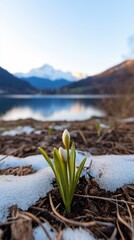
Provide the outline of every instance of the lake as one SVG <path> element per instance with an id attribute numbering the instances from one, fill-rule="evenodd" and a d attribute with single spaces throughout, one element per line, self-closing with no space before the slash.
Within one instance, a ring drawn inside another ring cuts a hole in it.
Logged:
<path id="1" fill-rule="evenodd" d="M 105 115 L 104 111 L 98 108 L 97 107 L 97 103 L 101 100 L 99 99 L 110 96 L 98 95 L 55 95 L 18 95 L 8 95 L 4 96 L 0 95 L 0 120 L 16 120 L 21 119 L 32 118 L 38 120 L 48 121 L 63 120 L 73 121 L 78 120 L 84 120 L 90 118 L 94 116 L 100 117 Z"/>

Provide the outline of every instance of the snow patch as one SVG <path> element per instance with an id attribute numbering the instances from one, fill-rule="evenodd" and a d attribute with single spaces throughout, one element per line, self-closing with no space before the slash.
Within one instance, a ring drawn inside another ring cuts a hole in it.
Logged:
<path id="1" fill-rule="evenodd" d="M 42 197 L 46 196 L 47 192 L 51 190 L 52 189 L 52 185 L 51 183 L 54 176 L 51 169 L 49 168 L 44 168 L 38 172 L 30 175 L 24 176 L 13 176 L 11 175 L 7 176 L 1 175 L 0 178 L 0 222 L 1 222 L 5 221 L 7 216 L 8 216 L 8 210 L 10 206 L 17 205 L 21 210 L 26 210 L 38 200 Z"/>
<path id="2" fill-rule="evenodd" d="M 46 234 L 41 226 L 39 226 L 35 228 L 33 232 L 34 240 L 48 240 L 48 236 L 47 238 Z M 49 235 L 52 239 L 56 239 L 56 234 L 52 229 L 51 225 L 50 225 L 47 223 L 43 223 L 43 225 Z"/>
<path id="3" fill-rule="evenodd" d="M 70 124 L 66 124 L 64 125 L 58 125 L 52 126 L 54 125 L 49 126 L 49 129 L 53 129 L 57 131 L 66 129 L 70 127 Z"/>
<path id="4" fill-rule="evenodd" d="M 116 189 L 121 187 L 125 185 L 126 184 L 134 184 L 134 155 L 132 156 L 122 156 L 111 155 L 107 156 L 99 156 L 95 158 L 94 156 L 93 161 L 93 163 L 91 167 L 91 171 L 90 173 L 97 181 L 100 187 L 106 190 L 113 191 L 113 193 Z"/>
<path id="5" fill-rule="evenodd" d="M 47 163 L 42 155 L 37 155 L 29 156 L 24 158 L 20 158 L 11 156 L 6 157 L 5 155 L 0 155 L 0 169 L 6 169 L 11 167 L 15 167 L 24 166 L 32 165 L 32 168 L 36 171 L 40 170 L 41 169 L 49 166 L 48 163 Z"/>
<path id="6" fill-rule="evenodd" d="M 62 239 L 65 240 L 95 240 L 95 238 L 93 237 L 91 232 L 82 228 L 78 228 L 72 229 L 68 227 L 69 228 L 64 229 L 63 232 Z M 35 240 L 48 240 L 48 239 L 43 229 L 39 226 L 35 228 L 33 233 L 34 237 Z M 43 225 L 48 233 L 52 239 L 56 239 L 56 234 L 52 229 L 50 225 L 46 223 L 43 224 Z"/>
<path id="7" fill-rule="evenodd" d="M 3 136 L 14 136 L 24 134 L 31 134 L 33 131 L 35 134 L 39 134 L 42 132 L 40 130 L 36 130 L 30 126 L 25 126 L 23 127 L 19 126 L 15 128 L 10 130 L 5 131 L 2 133 L 0 134 Z"/>
<path id="8" fill-rule="evenodd" d="M 87 157 L 87 160 L 84 167 L 88 167 L 90 164 L 92 159 L 92 164 L 90 170 L 87 170 L 89 171 L 84 174 L 90 173 L 96 180 L 101 188 L 106 190 L 113 191 L 113 192 L 118 188 L 122 187 L 126 184 L 134 184 L 134 155 L 103 155 L 99 156 L 91 156 Z M 89 156 L 89 153 L 85 153 L 79 152 L 81 153 L 77 153 L 77 163 L 79 164 L 85 155 Z"/>
<path id="9" fill-rule="evenodd" d="M 95 239 L 89 231 L 82 228 L 70 229 L 72 228 L 66 228 L 63 232 L 63 240 L 84 240 L 82 239 L 87 240 L 95 240 Z"/>

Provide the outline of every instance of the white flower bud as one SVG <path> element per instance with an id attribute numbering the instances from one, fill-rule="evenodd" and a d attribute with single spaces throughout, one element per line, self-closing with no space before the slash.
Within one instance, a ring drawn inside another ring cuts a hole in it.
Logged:
<path id="1" fill-rule="evenodd" d="M 70 135 L 67 129 L 65 129 L 62 135 L 62 141 L 66 149 L 69 149 L 70 147 Z"/>
<path id="2" fill-rule="evenodd" d="M 61 159 L 64 159 L 62 160 L 67 161 L 67 154 L 66 150 L 61 147 L 59 148 L 59 152 Z"/>

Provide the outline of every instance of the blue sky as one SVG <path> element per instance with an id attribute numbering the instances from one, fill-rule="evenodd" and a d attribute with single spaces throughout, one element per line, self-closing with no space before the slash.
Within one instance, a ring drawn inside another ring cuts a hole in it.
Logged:
<path id="1" fill-rule="evenodd" d="M 27 72 L 33 67 L 39 67 L 46 63 L 51 65 L 57 69 L 60 69 L 64 71 L 81 72 L 87 73 L 91 75 L 98 73 L 124 60 L 123 56 L 128 54 L 129 50 L 128 41 L 129 37 L 134 35 L 134 0 L 0 0 L 0 65 L 13 73 L 16 72 Z"/>

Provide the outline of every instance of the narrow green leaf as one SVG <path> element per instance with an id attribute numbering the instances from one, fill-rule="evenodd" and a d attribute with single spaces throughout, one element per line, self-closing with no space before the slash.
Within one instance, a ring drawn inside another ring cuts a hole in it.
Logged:
<path id="1" fill-rule="evenodd" d="M 38 147 L 38 148 L 40 152 L 44 157 L 52 169 L 56 178 L 57 183 L 60 191 L 61 197 L 62 195 L 63 202 L 65 202 L 64 194 L 61 182 L 59 175 L 55 170 L 55 169 L 50 159 L 46 153 L 42 148 Z"/>
<path id="2" fill-rule="evenodd" d="M 55 172 L 54 167 L 50 159 L 45 151 L 40 147 L 38 147 L 38 148 L 40 152 L 44 157 L 52 169 L 55 174 Z"/>
<path id="3" fill-rule="evenodd" d="M 58 175 L 62 174 L 62 169 L 60 156 L 58 151 L 55 147 L 53 151 L 53 156 L 54 164 L 56 171 L 60 174 Z"/>
<path id="4" fill-rule="evenodd" d="M 76 173 L 74 182 L 73 182 L 70 194 L 70 196 L 71 202 L 77 185 L 79 179 L 84 166 L 86 161 L 87 157 L 85 157 L 80 164 Z"/>
<path id="5" fill-rule="evenodd" d="M 67 163 L 61 159 L 60 156 L 60 155 L 57 149 L 55 147 L 54 149 L 54 155 L 53 153 L 54 162 L 55 170 L 59 177 L 60 181 L 60 182 L 62 186 L 63 191 L 65 200 L 66 202 L 68 201 L 69 193 L 68 194 L 69 189 L 67 177 L 67 170 L 65 164 Z"/>
<path id="6" fill-rule="evenodd" d="M 77 185 L 79 179 L 84 166 L 86 161 L 87 157 L 85 157 L 80 164 L 76 173 L 75 180 L 75 185 Z"/>
<path id="7" fill-rule="evenodd" d="M 56 171 L 55 175 L 58 186 L 60 193 L 62 199 L 65 206 L 66 206 L 66 199 L 64 193 L 63 186 L 59 175 Z"/>
<path id="8" fill-rule="evenodd" d="M 73 142 L 71 147 L 71 151 L 69 159 L 69 163 L 70 173 L 70 185 L 72 185 L 73 180 L 74 182 L 75 170 L 75 164 L 76 154 L 74 142 Z"/>
<path id="9" fill-rule="evenodd" d="M 46 153 L 42 148 L 38 147 L 38 148 L 40 152 L 44 157 L 52 169 L 53 171 L 58 185 L 61 196 L 63 200 L 64 204 L 66 204 L 66 202 L 63 189 L 62 184 L 59 173 L 56 171 L 50 159 Z"/>

